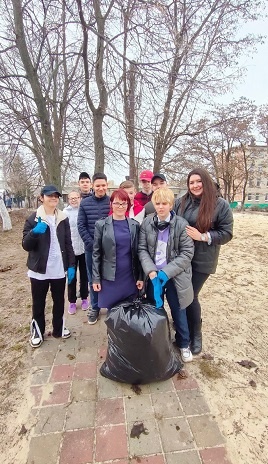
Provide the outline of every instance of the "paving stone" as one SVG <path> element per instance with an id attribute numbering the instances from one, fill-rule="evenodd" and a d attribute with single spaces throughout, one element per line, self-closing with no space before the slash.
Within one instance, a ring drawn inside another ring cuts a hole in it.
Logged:
<path id="1" fill-rule="evenodd" d="M 194 444 L 191 432 L 189 427 L 185 418 L 165 418 L 158 421 L 159 428 L 163 446 L 164 452 L 169 452 L 190 449 L 194 449 Z"/>
<path id="2" fill-rule="evenodd" d="M 172 378 L 176 390 L 186 390 L 195 389 L 199 388 L 198 384 L 196 380 L 190 376 L 184 379 L 183 379 L 177 376 L 179 375 L 177 374 Z"/>
<path id="3" fill-rule="evenodd" d="M 92 462 L 93 456 L 92 449 L 93 451 L 93 429 L 90 428 L 88 429 L 73 431 L 69 431 L 64 434 L 62 446 L 60 456 L 60 464 L 83 464 L 87 463 Z"/>
<path id="4" fill-rule="evenodd" d="M 39 414 L 37 423 L 35 427 L 34 433 L 37 435 L 48 433 L 57 432 L 62 432 L 66 413 L 66 409 L 65 406 L 51 406 L 49 407 L 41 408 Z"/>
<path id="5" fill-rule="evenodd" d="M 154 409 L 157 418 L 160 419 L 163 417 L 167 417 L 182 416 L 183 414 L 179 401 L 175 392 L 164 392 L 160 393 L 154 393 L 151 395 Z"/>
<path id="6" fill-rule="evenodd" d="M 151 420 L 146 420 L 142 421 L 144 426 L 146 430 L 147 428 L 148 434 L 142 433 L 139 438 L 135 437 L 136 438 L 131 438 L 130 433 L 131 435 L 131 430 L 134 424 L 138 423 L 134 422 L 127 424 L 128 429 L 128 433 L 129 451 L 131 456 L 142 456 L 152 454 L 157 454 L 162 452 L 159 434 L 157 429 L 155 420 L 149 419 Z"/>
<path id="7" fill-rule="evenodd" d="M 204 398 L 199 389 L 197 390 L 182 390 L 178 392 L 178 395 L 180 399 L 183 409 L 184 413 L 187 415 L 196 415 L 208 413 L 210 411 L 208 406 Z"/>
<path id="8" fill-rule="evenodd" d="M 102 399 L 96 402 L 96 425 L 100 426 L 105 425 L 117 424 L 124 423 L 125 419 L 123 399 L 121 398 L 109 398 L 105 399 Z"/>
<path id="9" fill-rule="evenodd" d="M 73 380 L 71 396 L 72 401 L 82 401 L 95 400 L 96 398 L 96 381 L 90 380 Z"/>
<path id="10" fill-rule="evenodd" d="M 107 354 L 107 344 L 103 344 L 105 345 L 101 345 L 98 350 L 98 362 L 102 362 L 101 363 L 105 361 Z"/>
<path id="11" fill-rule="evenodd" d="M 125 397 L 124 399 L 126 415 L 126 422 L 140 421 L 144 421 L 145 419 L 149 419 L 154 417 L 154 413 L 150 397 L 149 395 L 135 395 L 137 396 Z"/>
<path id="12" fill-rule="evenodd" d="M 82 401 L 80 402 L 74 402 L 70 404 L 67 408 L 67 412 L 65 428 L 67 430 L 86 428 L 94 426 L 95 416 L 95 401 Z"/>
<path id="13" fill-rule="evenodd" d="M 57 365 L 66 365 L 64 364 L 74 365 L 77 360 L 76 357 L 76 349 L 67 347 L 60 351 L 59 350 L 55 358 L 54 364 Z"/>
<path id="14" fill-rule="evenodd" d="M 69 396 L 71 383 L 69 382 L 65 382 L 67 383 L 53 384 L 47 384 L 43 389 L 43 397 L 42 406 L 50 405 L 55 404 L 64 404 L 68 402 L 69 400 Z"/>
<path id="15" fill-rule="evenodd" d="M 136 463 L 143 464 L 165 464 L 164 456 L 159 454 L 160 455 L 142 456 L 135 456 L 135 458 L 131 459 L 130 462 L 132 464 L 138 464 Z"/>
<path id="16" fill-rule="evenodd" d="M 53 363 L 55 358 L 55 353 L 51 351 L 42 351 L 43 345 L 43 343 L 40 348 L 36 349 L 35 347 L 35 351 L 32 360 L 32 365 L 35 366 L 39 367 L 48 366 L 52 366 Z"/>
<path id="17" fill-rule="evenodd" d="M 96 347 L 92 348 L 88 348 L 90 349 L 84 348 L 79 348 L 76 354 L 76 361 L 77 363 L 84 362 L 92 362 L 97 361 L 97 358 L 98 348 Z"/>
<path id="18" fill-rule="evenodd" d="M 215 421 L 211 417 L 211 416 L 206 415 L 202 416 L 190 417 L 188 419 L 190 426 L 198 447 L 213 447 L 224 443 L 224 439 L 220 432 L 220 431 Z"/>
<path id="19" fill-rule="evenodd" d="M 79 349 L 86 349 L 93 348 L 97 348 L 99 347 L 101 343 L 99 333 L 95 333 L 89 332 L 89 335 L 87 336 L 83 336 L 79 341 Z M 89 331 L 91 327 L 89 324 L 88 325 Z"/>
<path id="20" fill-rule="evenodd" d="M 200 453 L 202 460 L 202 464 L 231 464 L 231 462 L 228 458 L 227 453 L 225 448 L 221 447 L 216 447 L 218 448 L 208 448 L 200 451 Z"/>
<path id="21" fill-rule="evenodd" d="M 38 385 L 42 384 L 47 383 L 51 371 L 51 367 L 49 365 L 48 367 L 36 368 L 35 367 L 31 377 L 31 384 L 34 385 Z"/>
<path id="22" fill-rule="evenodd" d="M 44 342 L 42 345 L 42 350 L 45 351 L 50 351 L 56 353 L 58 350 L 59 344 L 58 339 L 55 338 L 51 336 L 45 336 L 44 341 Z"/>
<path id="23" fill-rule="evenodd" d="M 72 335 L 70 338 L 66 339 L 60 339 L 59 348 L 59 350 L 64 351 L 72 349 L 76 352 L 77 352 L 79 345 L 79 337 L 75 334 L 73 337 L 73 333 L 71 330 Z"/>
<path id="24" fill-rule="evenodd" d="M 166 460 L 167 464 L 201 464 L 201 461 L 199 455 L 197 451 L 181 451 L 179 452 L 166 454 Z"/>
<path id="25" fill-rule="evenodd" d="M 83 362 L 76 363 L 74 371 L 74 379 L 81 379 L 79 380 L 88 379 L 92 379 L 96 378 L 97 370 L 97 365 L 96 361 L 92 361 L 94 362 Z"/>
<path id="26" fill-rule="evenodd" d="M 97 427 L 96 430 L 96 453 L 95 460 L 99 462 L 116 459 L 124 458 L 128 456 L 128 452 L 126 430 L 126 425 L 111 425 L 113 426 Z"/>
<path id="27" fill-rule="evenodd" d="M 107 398 L 118 397 L 122 397 L 123 395 L 122 390 L 122 386 L 119 382 L 115 382 L 104 377 L 99 374 L 98 377 L 98 399 Z"/>
<path id="28" fill-rule="evenodd" d="M 33 396 L 33 407 L 39 406 L 40 404 L 41 399 L 43 394 L 43 387 L 41 386 L 32 386 L 31 388 L 30 386 L 30 391 Z"/>
<path id="29" fill-rule="evenodd" d="M 61 442 L 62 434 L 58 433 L 54 433 L 52 434 L 44 435 L 32 438 L 30 442 L 27 464 L 40 464 L 57 463 L 58 459 L 58 455 L 60 443 Z"/>
<path id="30" fill-rule="evenodd" d="M 51 373 L 50 382 L 62 382 L 71 381 L 73 376 L 74 370 L 74 365 L 64 364 L 62 365 L 57 365 L 53 367 Z"/>
<path id="31" fill-rule="evenodd" d="M 172 379 L 168 379 L 168 380 L 160 382 L 155 382 L 150 384 L 150 391 L 153 393 L 163 392 L 174 391 L 174 385 L 172 381 Z"/>

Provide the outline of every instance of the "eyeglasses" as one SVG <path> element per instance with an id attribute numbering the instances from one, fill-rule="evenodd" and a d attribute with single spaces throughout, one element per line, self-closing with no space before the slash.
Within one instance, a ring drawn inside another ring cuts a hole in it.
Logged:
<path id="1" fill-rule="evenodd" d="M 116 207 L 123 207 L 123 208 L 128 206 L 128 203 L 126 202 L 118 203 L 120 202 L 113 202 L 112 204 Z"/>
<path id="2" fill-rule="evenodd" d="M 81 197 L 76 196 L 78 197 L 69 197 L 69 200 L 72 201 L 79 199 Z"/>

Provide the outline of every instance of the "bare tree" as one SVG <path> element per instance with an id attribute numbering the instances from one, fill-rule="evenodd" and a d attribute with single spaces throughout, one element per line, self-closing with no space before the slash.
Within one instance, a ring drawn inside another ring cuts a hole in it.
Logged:
<path id="1" fill-rule="evenodd" d="M 85 122 L 81 116 L 87 114 L 82 105 L 81 84 L 81 74 L 79 74 L 79 64 L 80 56 L 77 52 L 77 43 L 70 30 L 68 35 L 68 13 L 65 6 L 65 2 L 56 2 L 52 0 L 42 3 L 35 1 L 25 3 L 21 0 L 12 0 L 12 12 L 7 4 L 2 9 L 4 21 L 4 39 L 1 50 L 0 59 L 1 81 L 1 105 L 4 109 L 0 127 L 6 146 L 24 147 L 24 152 L 36 158 L 44 183 L 53 182 L 61 188 L 66 172 L 72 164 L 72 158 L 76 149 L 77 138 L 85 126 Z"/>

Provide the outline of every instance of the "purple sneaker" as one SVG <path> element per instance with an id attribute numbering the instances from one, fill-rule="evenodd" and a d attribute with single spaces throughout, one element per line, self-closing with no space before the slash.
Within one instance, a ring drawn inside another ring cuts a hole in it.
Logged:
<path id="1" fill-rule="evenodd" d="M 87 299 L 83 299 L 81 304 L 81 308 L 84 312 L 85 311 L 89 309 L 89 303 Z"/>
<path id="2" fill-rule="evenodd" d="M 70 315 L 74 315 L 76 312 L 76 303 L 70 303 L 69 307 L 68 312 Z"/>

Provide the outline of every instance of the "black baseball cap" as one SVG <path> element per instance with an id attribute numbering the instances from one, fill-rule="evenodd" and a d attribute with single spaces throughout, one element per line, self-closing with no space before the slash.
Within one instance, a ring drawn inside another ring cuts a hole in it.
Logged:
<path id="1" fill-rule="evenodd" d="M 79 180 L 88 178 L 90 181 L 91 179 L 88 173 L 86 172 L 81 172 L 79 176 Z"/>
<path id="2" fill-rule="evenodd" d="M 57 193 L 61 198 L 62 196 L 62 195 L 54 185 L 47 185 L 43 187 L 41 191 L 41 195 L 50 195 L 54 193 Z"/>
<path id="3" fill-rule="evenodd" d="M 156 178 L 159 178 L 163 180 L 164 181 L 166 181 L 166 179 L 165 175 L 158 173 L 154 174 L 154 175 L 151 180 L 151 183 L 153 183 Z"/>

